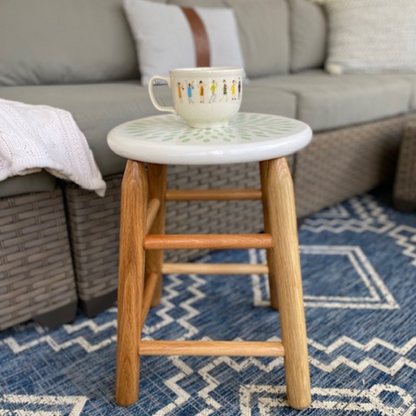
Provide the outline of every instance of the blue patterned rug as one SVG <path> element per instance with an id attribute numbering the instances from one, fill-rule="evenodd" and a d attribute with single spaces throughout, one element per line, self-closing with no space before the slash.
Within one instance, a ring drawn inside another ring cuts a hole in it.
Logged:
<path id="1" fill-rule="evenodd" d="M 312 407 L 302 412 L 289 409 L 285 400 L 284 374 L 282 359 L 207 357 L 143 357 L 141 366 L 140 401 L 129 409 L 115 406 L 113 396 L 115 364 L 116 307 L 90 320 L 80 313 L 74 323 L 52 331 L 30 323 L 0 333 L 0 416 L 157 415 L 242 415 L 246 416 L 297 415 L 416 416 L 416 214 L 403 214 L 392 210 L 389 200 L 375 193 L 353 199 L 308 218 L 300 230 L 300 237 L 313 399 Z M 277 313 L 270 309 L 268 287 L 265 276 L 220 276 L 170 275 L 165 277 L 163 304 L 150 313 L 144 333 L 148 339 L 169 339 L 278 340 L 280 336 Z M 265 262 L 264 251 L 244 250 L 215 252 L 199 262 Z"/>

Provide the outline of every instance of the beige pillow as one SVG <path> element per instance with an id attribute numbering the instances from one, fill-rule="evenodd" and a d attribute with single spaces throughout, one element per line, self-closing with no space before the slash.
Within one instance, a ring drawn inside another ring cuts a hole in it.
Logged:
<path id="1" fill-rule="evenodd" d="M 325 2 L 328 17 L 329 31 L 328 56 L 325 66 L 328 72 L 335 74 L 375 74 L 398 73 L 416 73 L 416 0 L 331 0 Z"/>

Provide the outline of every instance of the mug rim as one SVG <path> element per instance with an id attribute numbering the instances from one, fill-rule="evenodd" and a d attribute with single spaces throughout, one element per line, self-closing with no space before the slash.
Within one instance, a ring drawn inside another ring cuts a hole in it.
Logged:
<path id="1" fill-rule="evenodd" d="M 244 69 L 243 67 L 231 66 L 219 66 L 215 67 L 207 67 L 185 68 L 181 68 L 171 69 L 170 72 L 171 74 L 176 73 L 182 73 L 180 72 L 189 73 L 193 72 L 203 75 L 201 74 L 223 73 L 221 74 L 234 73 L 240 70 L 243 74 L 244 73 Z"/>

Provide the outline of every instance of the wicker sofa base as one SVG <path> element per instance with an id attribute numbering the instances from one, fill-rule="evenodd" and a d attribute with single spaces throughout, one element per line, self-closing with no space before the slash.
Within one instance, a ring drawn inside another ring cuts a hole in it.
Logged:
<path id="1" fill-rule="evenodd" d="M 392 178 L 406 118 L 402 116 L 369 124 L 316 134 L 310 146 L 289 160 L 294 178 L 298 217 L 305 217 L 326 207 L 373 188 L 384 181 Z M 118 263 L 118 245 L 121 174 L 107 179 L 108 189 L 106 197 L 102 199 L 71 184 L 65 190 L 68 210 L 70 231 L 78 292 L 83 310 L 91 317 L 112 305 L 116 298 Z M 169 203 L 167 214 L 167 233 L 255 233 L 263 229 L 261 204 L 257 201 L 242 201 L 236 202 L 216 201 L 212 202 L 193 202 Z M 213 166 L 168 166 L 168 188 L 190 189 L 205 188 L 259 188 L 259 175 L 257 163 Z M 165 259 L 170 262 L 185 261 L 205 253 L 201 251 L 171 251 L 165 253 Z"/>
<path id="2" fill-rule="evenodd" d="M 0 330 L 31 319 L 51 327 L 71 321 L 75 315 L 78 296 L 81 307 L 90 317 L 110 307 L 115 302 L 117 284 L 121 174 L 106 179 L 109 187 L 105 198 L 101 198 L 72 184 L 65 185 L 65 195 L 59 190 L 0 199 Z M 400 143 L 406 124 L 416 119 L 413 114 L 325 133 L 316 134 L 310 146 L 289 160 L 294 178 L 298 217 L 303 217 L 355 195 L 364 192 L 393 177 Z M 241 201 L 235 202 L 218 201 L 214 202 L 170 202 L 167 213 L 167 233 L 252 233 L 263 230 L 261 202 L 257 201 Z M 168 170 L 168 185 L 169 189 L 240 188 L 259 188 L 259 174 L 257 164 L 202 166 L 171 166 Z M 206 252 L 195 251 L 171 251 L 166 253 L 166 261 L 187 261 Z"/>
<path id="3" fill-rule="evenodd" d="M 69 242 L 62 191 L 58 190 L 51 192 L 36 193 L 0 199 L 0 330 L 30 319 L 51 327 L 72 321 L 76 315 L 77 300 L 74 275 Z"/>
<path id="4" fill-rule="evenodd" d="M 81 307 L 88 316 L 92 316 L 106 309 L 114 303 L 116 296 L 118 268 L 119 221 L 122 174 L 107 178 L 107 192 L 105 198 L 99 198 L 90 192 L 85 191 L 70 183 L 65 189 L 69 220 L 71 244 L 73 250 L 78 293 Z M 206 201 L 204 202 L 170 202 L 166 214 L 166 232 L 178 234 L 219 233 L 243 233 L 258 232 L 263 229 L 262 207 L 260 201 Z M 260 188 L 258 163 L 212 166 L 168 166 L 168 189 L 247 188 Z M 201 250 L 177 250 L 165 252 L 165 259 L 170 262 L 187 261 L 208 252 Z M 289 164 L 293 163 L 293 158 L 289 158 Z"/>
<path id="5" fill-rule="evenodd" d="M 399 147 L 405 127 L 408 121 L 416 116 L 401 116 L 372 123 L 316 134 L 309 146 L 296 155 L 294 176 L 297 211 L 298 217 L 304 217 L 347 199 L 355 195 L 366 192 L 385 182 L 393 179 L 398 156 Z"/>
<path id="6" fill-rule="evenodd" d="M 394 189 L 394 201 L 396 209 L 407 212 L 410 212 L 416 210 L 416 122 L 414 121 L 407 125 L 400 149 L 400 153 L 396 173 Z"/>

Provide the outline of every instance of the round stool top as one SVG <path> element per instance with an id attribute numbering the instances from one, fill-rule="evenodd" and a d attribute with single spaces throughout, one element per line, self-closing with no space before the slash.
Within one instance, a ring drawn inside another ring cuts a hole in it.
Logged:
<path id="1" fill-rule="evenodd" d="M 110 131 L 107 141 L 110 148 L 117 154 L 128 159 L 159 164 L 201 165 L 208 164 L 228 164 L 268 160 L 292 154 L 306 146 L 312 138 L 312 132 L 309 126 L 302 122 L 293 119 L 272 115 L 248 113 L 239 113 L 226 127 L 207 129 L 190 128 L 179 116 L 170 114 L 139 119 L 122 124 Z"/>

